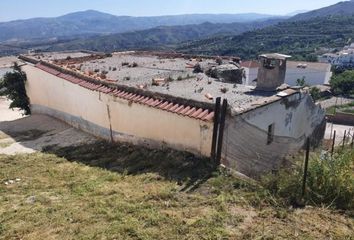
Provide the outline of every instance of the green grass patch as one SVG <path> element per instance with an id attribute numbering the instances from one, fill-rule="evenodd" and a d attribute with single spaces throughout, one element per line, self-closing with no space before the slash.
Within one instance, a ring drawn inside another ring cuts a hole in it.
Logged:
<path id="1" fill-rule="evenodd" d="M 334 115 L 336 112 L 353 113 L 354 113 L 354 101 L 352 102 L 351 103 L 337 106 L 333 106 L 326 109 L 326 113 L 330 115 Z"/>
<path id="2" fill-rule="evenodd" d="M 47 149 L 47 153 L 40 153 L 12 156 L 0 155 L 0 239 L 160 239 L 323 239 L 329 237 L 336 239 L 349 239 L 353 234 L 354 224 L 352 219 L 335 211 L 315 207 L 301 210 L 296 210 L 284 205 L 281 199 L 276 198 L 265 188 L 230 176 L 222 171 L 217 171 L 206 159 L 196 157 L 190 154 L 167 150 L 153 150 L 125 145 L 114 145 L 101 142 L 77 147 L 63 148 L 52 147 Z M 4 183 L 17 178 L 22 180 L 6 186 Z"/>

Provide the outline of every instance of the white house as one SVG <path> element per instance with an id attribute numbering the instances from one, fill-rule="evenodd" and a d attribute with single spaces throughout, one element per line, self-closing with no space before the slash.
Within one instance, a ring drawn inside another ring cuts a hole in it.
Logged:
<path id="1" fill-rule="evenodd" d="M 354 67 L 354 43 L 352 44 L 344 47 L 343 50 L 337 53 L 328 53 L 324 54 L 321 56 L 319 56 L 319 62 L 324 63 L 329 63 L 336 66 L 343 67 L 350 67 L 350 68 Z"/>
<path id="2" fill-rule="evenodd" d="M 297 79 L 304 79 L 306 83 L 311 86 L 318 85 L 329 84 L 332 75 L 331 68 L 331 64 L 327 63 L 302 62 L 294 61 L 288 61 L 287 66 L 285 79 L 285 83 L 291 86 L 297 86 Z M 244 85 L 256 86 L 257 77 L 259 66 L 259 61 L 247 61 L 240 64 L 245 69 L 245 74 Z"/>

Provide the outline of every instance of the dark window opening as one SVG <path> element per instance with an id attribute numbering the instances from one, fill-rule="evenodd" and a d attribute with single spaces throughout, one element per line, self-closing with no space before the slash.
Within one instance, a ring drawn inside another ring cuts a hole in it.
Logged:
<path id="1" fill-rule="evenodd" d="M 272 143 L 274 140 L 274 124 L 272 124 L 268 126 L 268 130 L 267 143 L 268 145 Z"/>
<path id="2" fill-rule="evenodd" d="M 265 68 L 270 69 L 274 69 L 276 67 L 277 63 L 277 61 L 273 59 L 265 59 L 263 62 L 264 69 Z"/>

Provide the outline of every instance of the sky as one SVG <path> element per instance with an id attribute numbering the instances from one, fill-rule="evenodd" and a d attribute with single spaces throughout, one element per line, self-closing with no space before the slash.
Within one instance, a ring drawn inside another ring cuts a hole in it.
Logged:
<path id="1" fill-rule="evenodd" d="M 82 11 L 90 9 L 96 10 L 116 15 L 145 16 L 173 15 L 178 14 L 201 13 L 262 13 L 278 15 L 284 15 L 299 10 L 311 10 L 331 5 L 341 1 L 339 0 L 260 0 L 0 0 L 0 22 L 21 19 L 26 19 L 36 17 L 54 17 L 77 11 Z"/>

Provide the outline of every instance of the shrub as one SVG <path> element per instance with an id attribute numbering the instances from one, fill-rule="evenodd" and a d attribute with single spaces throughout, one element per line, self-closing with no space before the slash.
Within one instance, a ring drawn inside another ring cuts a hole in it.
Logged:
<path id="1" fill-rule="evenodd" d="M 203 69 L 202 69 L 200 64 L 199 63 L 195 65 L 194 68 L 193 73 L 202 73 L 203 71 Z"/>
<path id="2" fill-rule="evenodd" d="M 312 87 L 310 90 L 310 94 L 315 102 L 321 98 L 321 96 L 320 89 L 316 87 Z"/>
<path id="3" fill-rule="evenodd" d="M 354 94 L 354 70 L 350 70 L 352 71 L 346 71 L 340 74 L 336 75 L 334 75 L 330 81 L 331 87 L 334 94 Z"/>
<path id="4" fill-rule="evenodd" d="M 317 155 L 310 159 L 308 168 L 307 189 L 304 199 L 308 204 L 322 205 L 326 205 L 330 207 L 334 207 L 345 210 L 354 210 L 354 177 L 353 173 L 354 167 L 354 150 L 349 150 L 335 154 L 333 158 L 328 154 Z M 262 179 L 262 183 L 272 194 L 282 198 L 287 202 L 291 204 L 296 204 L 301 196 L 302 186 L 303 171 L 301 164 L 291 169 L 281 171 L 276 175 L 268 175 Z"/>
<path id="5" fill-rule="evenodd" d="M 17 64 L 18 63 L 14 63 L 13 70 L 14 68 L 14 72 L 7 72 L 2 80 L 0 78 L 0 89 L 1 89 L 5 88 L 1 95 L 4 95 L 8 97 L 13 102 L 10 104 L 10 108 L 19 108 L 23 110 L 24 110 L 25 115 L 29 115 L 31 113 L 30 106 L 30 102 L 28 97 L 26 93 L 25 84 L 27 80 L 27 76 L 26 75 L 20 68 Z"/>

